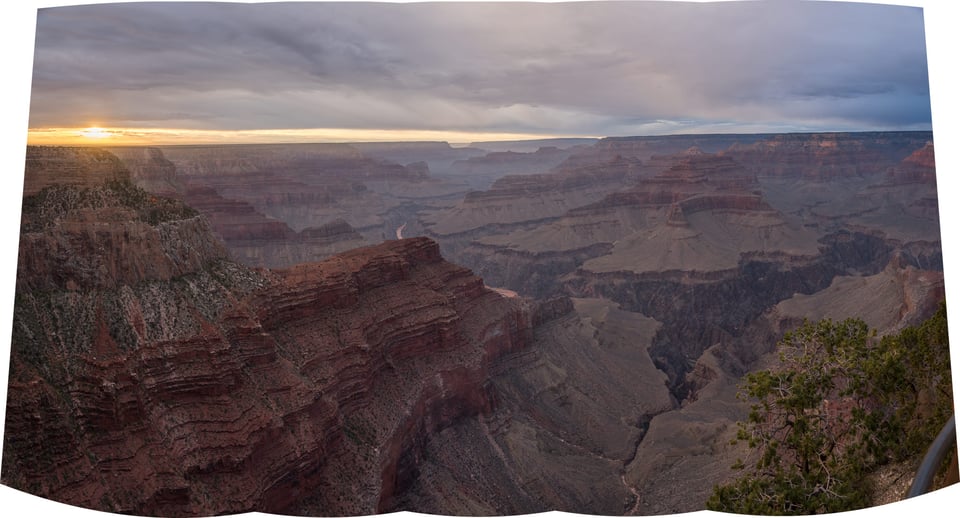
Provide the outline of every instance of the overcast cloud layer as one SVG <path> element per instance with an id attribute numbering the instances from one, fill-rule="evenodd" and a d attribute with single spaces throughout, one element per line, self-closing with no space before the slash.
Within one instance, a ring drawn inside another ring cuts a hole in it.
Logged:
<path id="1" fill-rule="evenodd" d="M 681 132 L 930 129 L 931 116 L 921 8 L 833 2 L 735 2 L 696 4 L 645 2 L 567 4 L 113 4 L 43 9 L 38 14 L 30 128 L 102 126 L 232 130 L 313 128 L 414 129 L 600 136 Z"/>

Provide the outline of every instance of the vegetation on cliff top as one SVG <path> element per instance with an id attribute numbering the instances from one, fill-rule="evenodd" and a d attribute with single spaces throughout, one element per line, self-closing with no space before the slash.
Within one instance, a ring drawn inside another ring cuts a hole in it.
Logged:
<path id="1" fill-rule="evenodd" d="M 747 472 L 730 484 L 715 487 L 706 507 L 716 511 L 769 515 L 806 514 L 846 511 L 871 505 L 871 490 L 864 475 L 881 465 L 921 455 L 953 411 L 953 404 L 945 304 L 936 314 L 919 326 L 906 328 L 900 333 L 879 338 L 860 320 L 809 322 L 785 336 L 779 345 L 780 366 L 746 375 L 740 396 L 754 400 L 747 422 L 741 423 L 737 439 L 748 443 L 755 458 L 747 467 L 742 461 L 733 467 Z"/>
<path id="2" fill-rule="evenodd" d="M 117 178 L 103 182 L 101 186 L 90 188 L 81 188 L 64 185 L 54 185 L 46 187 L 36 194 L 23 197 L 21 232 L 36 232 L 49 228 L 72 212 L 84 209 L 99 209 L 111 207 L 120 207 L 132 210 L 138 219 L 154 226 L 164 222 L 190 218 L 199 215 L 197 211 L 177 200 L 151 194 L 134 184 L 127 178 Z"/>

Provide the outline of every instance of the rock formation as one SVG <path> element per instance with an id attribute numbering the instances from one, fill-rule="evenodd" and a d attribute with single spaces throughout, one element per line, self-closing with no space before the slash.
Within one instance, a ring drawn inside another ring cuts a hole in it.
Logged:
<path id="1" fill-rule="evenodd" d="M 430 236 L 448 236 L 461 234 L 488 226 L 514 226 L 531 222 L 539 222 L 561 216 L 567 210 L 596 201 L 621 186 L 624 178 L 637 163 L 618 157 L 608 162 L 546 174 L 512 175 L 503 177 L 496 181 L 489 190 L 469 192 L 456 207 L 426 214 L 420 218 Z"/>
<path id="2" fill-rule="evenodd" d="M 250 266 L 277 267 L 287 267 L 301 262 L 316 261 L 346 250 L 370 244 L 343 219 L 336 219 L 325 224 L 295 232 L 285 222 L 265 216 L 247 202 L 223 198 L 213 187 L 196 186 L 191 183 L 180 194 L 181 198 L 208 218 L 214 231 L 225 243 L 232 259 Z"/>
<path id="3" fill-rule="evenodd" d="M 512 175 L 544 173 L 554 168 L 580 148 L 566 149 L 550 146 L 539 148 L 533 152 L 498 151 L 454 162 L 448 171 L 451 176 L 462 177 L 475 189 L 481 190 L 487 189 L 500 177 Z"/>
<path id="4" fill-rule="evenodd" d="M 500 357 L 531 345 L 531 318 L 520 300 L 505 298 L 488 289 L 470 271 L 443 261 L 436 243 L 420 237 L 347 252 L 329 260 L 276 271 L 252 270 L 223 260 L 222 250 L 196 217 L 163 222 L 147 229 L 118 201 L 105 195 L 98 208 L 70 207 L 64 216 L 25 234 L 16 303 L 2 482 L 41 496 L 84 507 L 145 515 L 206 515 L 249 511 L 282 512 L 298 508 L 325 515 L 370 514 L 390 507 L 403 479 L 403 459 L 416 454 L 423 438 L 463 417 L 489 412 L 493 405 L 486 383 Z"/>
<path id="5" fill-rule="evenodd" d="M 406 166 L 370 159 L 349 145 L 252 145 L 232 147 L 228 152 L 222 146 L 181 146 L 158 148 L 112 148 L 138 185 L 153 193 L 180 198 L 208 218 L 214 231 L 223 239 L 233 259 L 251 266 L 282 267 L 323 258 L 348 249 L 380 241 L 393 224 L 392 211 L 406 198 L 415 199 L 464 190 L 431 179 L 424 162 Z"/>
<path id="6" fill-rule="evenodd" d="M 142 188 L 150 192 L 167 196 L 173 196 L 183 188 L 176 175 L 176 166 L 165 157 L 161 149 L 153 147 L 110 147 L 104 149 L 119 158 L 123 165 L 129 172 L 132 181 Z"/>
<path id="7" fill-rule="evenodd" d="M 99 185 L 106 181 L 129 176 L 125 168 L 117 157 L 106 151 L 93 148 L 74 147 L 31 146 L 27 149 L 23 188 L 24 195 L 36 194 L 44 188 L 53 185 L 67 185 L 81 187 L 90 187 Z"/>
<path id="8" fill-rule="evenodd" d="M 446 175 L 455 162 L 482 155 L 486 152 L 473 146 L 461 147 L 454 147 L 446 142 L 368 142 L 364 143 L 351 143 L 351 146 L 359 150 L 365 156 L 379 160 L 384 160 L 400 164 L 409 164 L 420 162 L 426 163 L 432 175 Z"/>
<path id="9" fill-rule="evenodd" d="M 470 420 L 462 420 L 426 440 L 422 455 L 407 462 L 411 480 L 397 508 L 445 514 L 456 508 L 460 514 L 502 515 L 561 510 L 569 512 L 622 515 L 638 506 L 638 497 L 623 480 L 623 468 L 633 457 L 652 416 L 673 408 L 674 404 L 664 382 L 666 377 L 654 367 L 645 347 L 660 325 L 655 320 L 620 309 L 608 301 L 591 299 L 553 299 L 551 313 L 562 307 L 567 312 L 537 328 L 533 345 L 505 359 L 491 381 L 491 392 L 498 397 L 492 412 Z"/>
<path id="10" fill-rule="evenodd" d="M 635 178 L 632 184 L 608 194 L 600 200 L 567 210 L 562 217 L 515 230 L 479 237 L 455 255 L 458 260 L 476 269 L 491 282 L 539 297 L 555 287 L 559 278 L 581 267 L 592 272 L 634 271 L 641 272 L 718 271 L 735 267 L 744 253 L 785 253 L 800 256 L 817 255 L 816 235 L 769 206 L 759 193 L 760 185 L 741 165 L 729 157 L 708 153 L 692 148 L 673 156 L 667 167 L 655 176 Z"/>
<path id="11" fill-rule="evenodd" d="M 860 177 L 882 174 L 890 166 L 900 161 L 929 140 L 929 132 L 893 132 L 889 133 L 841 133 L 776 135 L 752 144 L 734 144 L 724 152 L 744 164 L 748 164 L 750 171 L 762 176 L 781 177 L 785 176 L 822 181 L 831 179 Z"/>
<path id="12" fill-rule="evenodd" d="M 933 152 L 930 132 L 902 133 L 688 136 L 612 138 L 562 152 L 570 154 L 549 171 L 506 174 L 480 192 L 435 177 L 434 164 L 480 155 L 437 143 L 140 148 L 117 150 L 31 148 L 28 153 L 2 482 L 29 492 L 91 508 L 138 514 L 188 516 L 251 511 L 315 515 L 352 515 L 405 510 L 443 514 L 498 515 L 558 510 L 591 514 L 657 514 L 701 510 L 712 486 L 734 475 L 728 468 L 744 452 L 729 442 L 749 408 L 735 397 L 742 374 L 770 364 L 776 340 L 803 319 L 860 317 L 884 333 L 931 315 L 944 293 Z M 514 152 L 489 155 L 484 164 L 521 158 Z"/>

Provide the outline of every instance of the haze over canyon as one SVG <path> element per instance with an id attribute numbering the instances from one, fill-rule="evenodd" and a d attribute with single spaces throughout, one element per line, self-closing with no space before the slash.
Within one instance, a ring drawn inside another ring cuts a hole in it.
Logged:
<path id="1" fill-rule="evenodd" d="M 545 142 L 452 147 L 443 142 L 93 148 L 30 147 L 27 152 L 2 482 L 54 500 L 113 512 L 190 516 L 251 511 L 319 515 L 359 515 L 407 509 L 427 513 L 501 515 L 555 510 L 606 515 L 669 513 L 702 509 L 714 486 L 736 475 L 730 468 L 747 446 L 730 444 L 749 406 L 736 398 L 738 379 L 775 361 L 774 347 L 782 334 L 808 319 L 859 317 L 881 333 L 892 333 L 930 317 L 944 297 L 932 135 L 928 132 L 662 136 Z"/>
<path id="2" fill-rule="evenodd" d="M 0 482 L 3 490 L 111 513 L 192 517 L 251 512 L 312 516 L 352 516 L 394 512 L 494 516 L 559 511 L 617 516 L 709 510 L 804 514 L 875 506 L 903 499 L 926 449 L 954 409 L 946 323 L 942 210 L 950 208 L 949 139 L 933 129 L 926 37 L 942 18 L 919 7 L 842 2 L 638 2 L 547 3 L 272 3 L 128 2 L 37 9 L 26 141 L 18 140 L 11 204 L 19 213 Z M 957 476 L 955 451 L 933 486 L 948 486 Z"/>

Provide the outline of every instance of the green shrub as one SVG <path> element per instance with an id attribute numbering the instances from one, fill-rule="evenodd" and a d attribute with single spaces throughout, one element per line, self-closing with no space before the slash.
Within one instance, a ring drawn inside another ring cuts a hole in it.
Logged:
<path id="1" fill-rule="evenodd" d="M 36 194 L 24 197 L 22 207 L 23 218 L 21 228 L 22 232 L 35 232 L 48 228 L 71 212 L 80 209 L 96 209 L 106 207 L 126 207 L 136 212 L 137 218 L 153 226 L 166 222 L 191 218 L 197 215 L 197 211 L 177 200 L 151 194 L 137 186 L 126 178 L 116 178 L 105 182 L 101 187 L 85 188 L 63 185 L 48 186 Z"/>
<path id="2" fill-rule="evenodd" d="M 907 328 L 898 334 L 879 338 L 860 320 L 808 322 L 779 342 L 780 367 L 748 374 L 741 385 L 741 397 L 753 401 L 747 421 L 740 424 L 737 440 L 748 443 L 756 459 L 748 466 L 739 461 L 737 467 L 748 471 L 732 483 L 716 487 L 707 504 L 708 509 L 727 512 L 774 515 L 837 512 L 870 506 L 870 490 L 863 475 L 882 464 L 922 454 L 951 414 L 953 406 L 945 304 L 937 313 L 919 326 Z"/>

